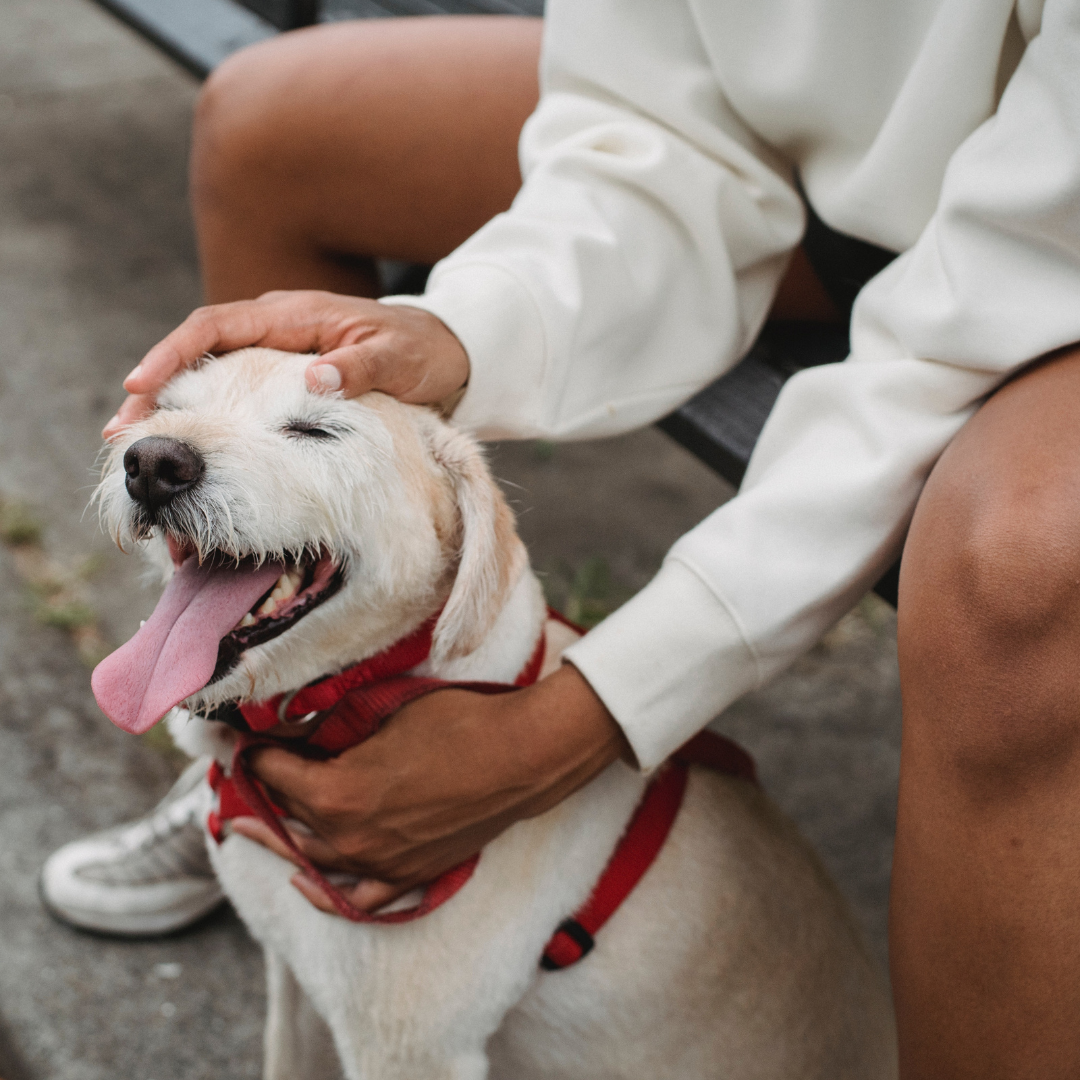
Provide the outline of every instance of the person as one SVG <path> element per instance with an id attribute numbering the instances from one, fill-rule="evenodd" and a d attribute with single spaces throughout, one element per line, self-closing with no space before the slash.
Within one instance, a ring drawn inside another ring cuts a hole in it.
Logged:
<path id="1" fill-rule="evenodd" d="M 676 544 L 653 582 L 572 648 L 561 670 L 528 690 L 492 699 L 446 690 L 407 706 L 372 740 L 326 764 L 264 750 L 256 771 L 312 836 L 297 839 L 314 861 L 360 874 L 353 901 L 371 909 L 461 860 L 514 821 L 550 807 L 619 756 L 648 770 L 736 698 L 784 668 L 855 602 L 903 548 L 898 625 L 904 724 L 890 923 L 890 954 L 904 1078 L 1075 1077 L 1080 1071 L 1080 788 L 1080 603 L 1080 438 L 1074 418 L 1080 379 L 1080 8 L 1079 0 L 935 0 L 899 6 L 880 0 L 733 1 L 551 0 L 544 26 L 510 17 L 341 24 L 292 33 L 234 56 L 211 77 L 197 107 L 191 187 L 208 301 L 133 370 L 110 437 L 148 409 L 164 381 L 201 355 L 256 344 L 316 353 L 306 374 L 312 390 L 356 395 L 375 389 L 418 403 L 455 402 L 453 419 L 487 437 L 599 438 L 654 421 L 739 360 L 767 316 L 834 319 L 837 312 L 799 246 L 805 219 L 799 189 L 830 228 L 900 254 L 860 291 L 851 316 L 851 358 L 793 376 L 770 415 L 739 493 Z M 425 294 L 378 299 L 375 257 L 436 264 Z M 273 847 L 267 832 L 250 820 L 240 830 Z M 326 899 L 301 876 L 296 883 L 320 907 Z"/>

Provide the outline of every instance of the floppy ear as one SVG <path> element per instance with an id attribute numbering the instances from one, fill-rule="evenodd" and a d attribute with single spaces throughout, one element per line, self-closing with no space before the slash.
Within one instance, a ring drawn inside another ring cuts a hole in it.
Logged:
<path id="1" fill-rule="evenodd" d="M 465 656 L 478 647 L 491 628 L 527 563 L 526 549 L 516 533 L 513 515 L 492 477 L 480 449 L 469 436 L 439 423 L 430 432 L 433 455 L 451 482 L 458 514 L 458 563 L 455 581 L 434 631 L 432 654 L 437 660 Z"/>

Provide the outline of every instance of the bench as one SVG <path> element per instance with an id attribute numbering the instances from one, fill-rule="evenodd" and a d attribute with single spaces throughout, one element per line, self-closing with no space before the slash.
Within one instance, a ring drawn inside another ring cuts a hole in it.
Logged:
<path id="1" fill-rule="evenodd" d="M 544 0 L 201 0 L 97 0 L 104 7 L 118 16 L 198 76 L 204 77 L 233 51 L 282 32 L 319 22 L 429 14 L 542 14 Z M 794 373 L 809 366 L 842 360 L 849 352 L 847 327 L 812 323 L 769 323 L 743 361 L 674 412 L 658 422 L 657 426 L 735 486 L 741 482 L 755 443 L 785 381 Z M 386 264 L 383 268 L 392 292 L 422 292 L 428 268 Z M 892 255 L 851 240 L 844 255 L 864 264 L 863 281 L 882 267 Z M 899 567 L 896 563 L 873 590 L 892 605 L 896 605 Z M 829 258 L 828 243 L 847 239 L 824 235 L 824 257 Z M 841 309 L 850 306 L 852 296 L 838 298 Z M 819 224 L 811 214 L 811 228 Z"/>

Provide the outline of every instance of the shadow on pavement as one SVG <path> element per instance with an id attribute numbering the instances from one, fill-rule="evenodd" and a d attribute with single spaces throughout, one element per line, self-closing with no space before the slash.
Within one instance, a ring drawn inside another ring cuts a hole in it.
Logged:
<path id="1" fill-rule="evenodd" d="M 0 1080 L 32 1080 L 31 1074 L 14 1045 L 7 1029 L 2 1020 L 0 1020 Z"/>

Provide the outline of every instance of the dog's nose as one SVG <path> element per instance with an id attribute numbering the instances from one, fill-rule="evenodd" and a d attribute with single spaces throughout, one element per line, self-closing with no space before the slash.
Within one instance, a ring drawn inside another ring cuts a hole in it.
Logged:
<path id="1" fill-rule="evenodd" d="M 193 487 L 202 477 L 205 467 L 204 459 L 193 447 L 176 439 L 160 437 L 146 437 L 136 442 L 125 452 L 123 462 L 126 475 L 125 486 L 131 498 L 149 510 L 156 510 L 166 505 L 180 493 Z"/>

